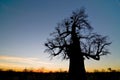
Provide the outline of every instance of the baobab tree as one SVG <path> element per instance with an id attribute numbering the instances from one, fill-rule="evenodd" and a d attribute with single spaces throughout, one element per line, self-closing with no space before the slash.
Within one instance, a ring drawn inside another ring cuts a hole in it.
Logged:
<path id="1" fill-rule="evenodd" d="M 82 9 L 77 10 L 72 12 L 72 15 L 69 17 L 65 19 L 60 23 L 59 22 L 56 28 L 55 27 L 55 32 L 51 33 L 52 38 L 46 40 L 48 41 L 45 44 L 46 48 L 47 47 L 45 51 L 47 51 L 51 55 L 53 56 L 62 55 L 63 59 L 69 59 L 69 80 L 87 80 L 86 78 L 86 74 L 84 62 L 85 59 L 89 59 L 91 58 L 95 60 L 100 60 L 100 56 L 105 55 L 106 55 L 110 52 L 109 51 L 107 48 L 111 43 L 112 42 L 108 42 L 108 38 L 107 36 L 103 36 L 99 34 L 93 32 L 93 28 L 88 21 L 87 18 L 88 17 L 86 13 L 85 14 L 85 9 L 82 8 Z"/>

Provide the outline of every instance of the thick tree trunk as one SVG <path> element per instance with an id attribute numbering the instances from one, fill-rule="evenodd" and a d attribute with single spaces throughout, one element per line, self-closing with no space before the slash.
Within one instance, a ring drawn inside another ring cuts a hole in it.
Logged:
<path id="1" fill-rule="evenodd" d="M 86 78 L 86 74 L 85 70 L 84 61 L 83 54 L 82 56 L 80 45 L 80 41 L 77 35 L 76 30 L 76 26 L 74 23 L 72 27 L 72 32 L 71 39 L 72 41 L 70 49 L 70 53 L 69 58 L 70 58 L 69 67 L 69 80 L 88 80 Z"/>
<path id="2" fill-rule="evenodd" d="M 70 62 L 69 67 L 69 80 L 87 80 L 86 77 L 86 75 L 84 63 L 84 59 L 77 56 L 75 57 L 71 57 L 70 60 L 69 64 Z"/>

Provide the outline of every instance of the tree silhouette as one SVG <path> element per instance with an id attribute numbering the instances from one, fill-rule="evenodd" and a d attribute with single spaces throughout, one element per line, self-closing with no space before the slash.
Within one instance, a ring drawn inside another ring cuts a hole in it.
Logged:
<path id="1" fill-rule="evenodd" d="M 44 51 L 46 51 L 52 55 L 52 56 L 56 56 L 61 54 L 64 60 L 65 59 L 69 59 L 69 80 L 87 80 L 86 77 L 86 75 L 84 63 L 85 58 L 89 59 L 91 58 L 96 60 L 100 60 L 100 56 L 108 54 L 109 52 L 107 48 L 111 43 L 109 42 L 107 42 L 107 36 L 103 36 L 96 33 L 92 33 L 93 29 L 87 19 L 88 16 L 87 15 L 84 8 L 80 9 L 75 11 L 73 11 L 72 15 L 68 18 L 64 19 L 60 24 L 59 22 L 56 28 L 55 27 L 55 32 L 51 33 L 51 36 L 53 36 L 53 38 L 47 40 L 47 43 L 46 41 L 45 46 L 48 48 Z"/>

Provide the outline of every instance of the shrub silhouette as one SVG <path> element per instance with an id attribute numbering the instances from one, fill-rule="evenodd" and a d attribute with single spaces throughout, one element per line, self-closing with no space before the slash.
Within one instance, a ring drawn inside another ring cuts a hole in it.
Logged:
<path id="1" fill-rule="evenodd" d="M 0 71 L 0 80 L 67 80 L 68 78 L 68 74 L 66 72 L 62 72 L 50 73 L 43 73 L 29 72 L 16 72 L 12 71 L 14 72 L 4 71 Z M 94 73 L 86 73 L 87 79 L 88 80 L 120 80 L 120 75 L 119 77 L 120 73 L 120 72 L 96 72 Z"/>

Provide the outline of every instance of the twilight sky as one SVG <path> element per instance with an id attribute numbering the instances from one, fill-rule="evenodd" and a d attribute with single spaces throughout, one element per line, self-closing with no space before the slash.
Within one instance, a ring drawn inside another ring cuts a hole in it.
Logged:
<path id="1" fill-rule="evenodd" d="M 44 53 L 45 47 L 44 48 L 44 43 L 49 36 L 50 33 L 54 31 L 54 29 L 57 25 L 57 23 L 61 22 L 63 19 L 69 17 L 73 11 L 82 7 L 86 7 L 86 12 L 88 15 L 88 19 L 94 29 L 94 32 L 98 32 L 100 34 L 104 35 L 108 35 L 110 39 L 112 42 L 111 46 L 109 47 L 111 54 L 106 56 L 103 56 L 100 61 L 88 60 L 85 61 L 86 69 L 90 71 L 96 69 L 106 69 L 110 67 L 114 69 L 120 69 L 120 39 L 120 0 L 0 0 L 0 68 L 43 68 L 53 70 L 63 69 L 64 70 L 68 70 L 68 61 L 61 60 L 60 56 L 56 57 L 51 60 L 48 53 Z"/>

